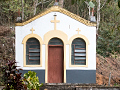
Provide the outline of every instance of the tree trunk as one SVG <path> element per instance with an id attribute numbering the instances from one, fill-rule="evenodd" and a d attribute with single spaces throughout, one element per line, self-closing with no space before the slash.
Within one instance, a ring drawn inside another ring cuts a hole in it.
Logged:
<path id="1" fill-rule="evenodd" d="M 23 0 L 21 0 L 22 4 L 22 22 L 24 19 L 24 5 Z"/>
<path id="2" fill-rule="evenodd" d="M 64 0 L 59 0 L 59 4 L 61 8 L 62 6 L 63 8 Z"/>
<path id="3" fill-rule="evenodd" d="M 43 10 L 43 0 L 42 1 L 42 12 Z"/>
<path id="4" fill-rule="evenodd" d="M 77 15 L 79 15 L 79 1 L 77 0 Z"/>
<path id="5" fill-rule="evenodd" d="M 97 2 L 97 25 L 96 32 L 98 35 L 98 31 L 100 23 L 100 0 L 96 0 Z"/>
<path id="6" fill-rule="evenodd" d="M 33 6 L 34 9 L 33 14 L 34 16 L 36 14 L 36 10 L 38 2 L 38 0 L 35 0 Z"/>

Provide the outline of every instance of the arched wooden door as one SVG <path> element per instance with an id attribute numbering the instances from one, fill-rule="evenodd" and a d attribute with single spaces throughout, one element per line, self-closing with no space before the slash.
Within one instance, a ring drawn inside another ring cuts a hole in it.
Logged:
<path id="1" fill-rule="evenodd" d="M 54 38 L 50 40 L 48 46 L 48 83 L 63 83 L 63 78 L 64 72 L 63 68 L 64 70 L 63 66 L 64 64 L 63 65 L 64 60 L 64 56 L 63 43 L 60 39 L 56 38 Z"/>

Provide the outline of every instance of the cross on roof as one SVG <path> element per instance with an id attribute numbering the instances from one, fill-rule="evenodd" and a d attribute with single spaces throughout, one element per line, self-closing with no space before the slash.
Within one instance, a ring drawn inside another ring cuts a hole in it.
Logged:
<path id="1" fill-rule="evenodd" d="M 35 31 L 36 30 L 32 28 L 33 29 L 30 29 L 31 32 L 32 30 L 32 35 L 34 30 Z"/>
<path id="2" fill-rule="evenodd" d="M 80 31 L 78 27 L 78 30 L 75 31 L 78 31 L 78 35 L 79 33 L 81 30 Z"/>
<path id="3" fill-rule="evenodd" d="M 56 23 L 59 23 L 60 21 L 61 20 L 56 20 L 56 16 L 58 15 L 54 15 L 54 20 L 51 20 L 51 23 L 54 23 L 54 30 L 56 30 Z"/>

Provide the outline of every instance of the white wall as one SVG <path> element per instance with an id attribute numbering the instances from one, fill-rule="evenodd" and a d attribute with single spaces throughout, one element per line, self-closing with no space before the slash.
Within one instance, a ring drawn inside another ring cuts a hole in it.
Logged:
<path id="1" fill-rule="evenodd" d="M 56 14 L 57 16 L 57 20 L 60 20 L 60 23 L 57 23 L 57 30 L 61 30 L 62 31 L 68 35 L 68 40 L 74 35 L 78 33 L 76 30 L 79 28 L 81 30 L 80 33 L 81 34 L 85 36 L 86 36 L 89 41 L 90 45 L 89 43 L 88 50 L 88 65 L 87 69 L 86 67 L 69 67 L 69 45 L 66 45 L 66 69 L 68 70 L 73 69 L 90 70 L 95 70 L 96 68 L 96 27 L 93 27 L 87 26 L 75 20 L 70 17 L 69 17 L 66 15 L 59 12 L 53 12 L 49 13 L 31 22 L 26 25 L 22 26 L 16 26 L 15 31 L 16 29 L 16 61 L 19 62 L 17 65 L 22 67 L 22 68 L 27 70 L 34 69 L 45 69 L 45 45 L 42 45 L 42 67 L 23 67 L 23 46 L 22 41 L 25 36 L 29 34 L 31 34 L 31 33 L 30 29 L 34 28 L 36 30 L 32 33 L 39 35 L 42 39 L 43 41 L 44 37 L 44 33 L 45 35 L 48 31 L 53 30 L 54 30 L 54 23 L 49 22 L 52 20 L 54 20 L 54 16 L 52 15 Z"/>

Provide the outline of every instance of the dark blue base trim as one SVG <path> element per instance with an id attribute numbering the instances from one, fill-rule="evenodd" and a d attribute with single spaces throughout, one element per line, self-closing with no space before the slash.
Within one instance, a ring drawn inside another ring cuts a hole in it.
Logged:
<path id="1" fill-rule="evenodd" d="M 66 70 L 66 83 L 96 83 L 96 70 Z"/>
<path id="2" fill-rule="evenodd" d="M 22 76 L 29 71 L 33 71 L 36 72 L 36 76 L 38 76 L 40 84 L 41 83 L 45 83 L 45 70 L 23 70 L 19 72 L 23 73 L 22 74 Z"/>
<path id="3" fill-rule="evenodd" d="M 96 70 L 66 70 L 66 83 L 96 83 Z M 45 83 L 45 70 L 32 70 L 30 71 L 33 71 L 37 73 L 36 76 L 38 76 L 40 84 L 41 83 Z M 28 73 L 27 72 L 31 70 L 23 70 L 24 71 L 20 71 L 22 74 L 23 77 L 24 73 Z"/>

